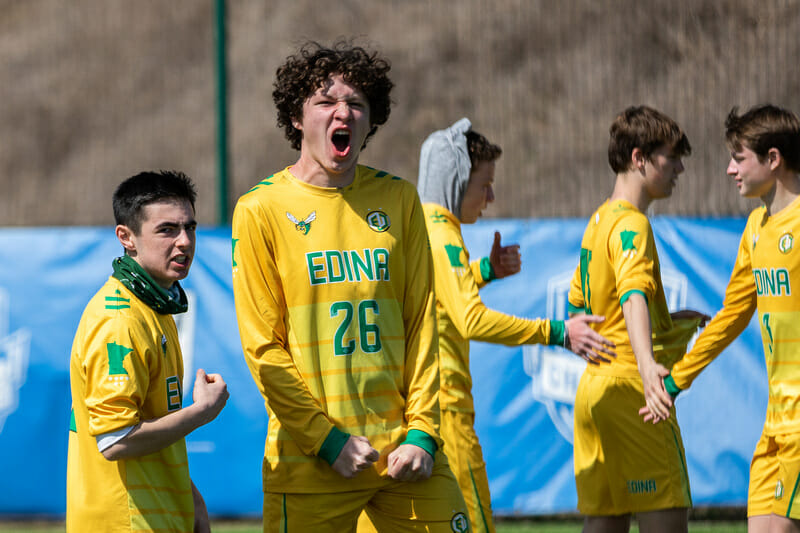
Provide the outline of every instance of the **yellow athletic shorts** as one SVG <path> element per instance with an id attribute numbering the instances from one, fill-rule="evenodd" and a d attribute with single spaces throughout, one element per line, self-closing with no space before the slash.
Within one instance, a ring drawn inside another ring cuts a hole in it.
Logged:
<path id="1" fill-rule="evenodd" d="M 462 533 L 470 531 L 466 507 L 456 481 L 442 452 L 437 451 L 432 475 L 428 480 L 415 482 L 400 482 L 388 480 L 386 485 L 375 489 L 323 494 L 265 493 L 263 510 L 264 516 L 263 532 L 268 533 L 303 533 L 307 532 L 334 533 L 362 531 L 396 532 L 400 533 L 426 531 L 437 533 Z M 368 517 L 363 530 L 359 519 L 363 509 Z"/>
<path id="2" fill-rule="evenodd" d="M 466 503 L 473 532 L 478 533 L 495 533 L 495 528 L 492 517 L 491 501 L 487 473 L 481 447 L 474 429 L 474 413 L 465 413 L 442 409 L 441 414 L 441 422 L 440 433 L 444 443 L 443 451 L 447 455 L 450 467 L 458 482 Z"/>
<path id="3" fill-rule="evenodd" d="M 793 519 L 800 519 L 800 434 L 776 435 L 762 435 L 756 447 L 751 463 L 748 502 L 748 516 L 756 516 L 774 514 Z"/>
<path id="4" fill-rule="evenodd" d="M 645 403 L 642 383 L 640 377 L 620 377 L 594 374 L 588 367 L 579 381 L 574 412 L 574 463 L 579 511 L 585 515 L 609 516 L 668 509 L 691 507 L 691 498 L 683 445 L 673 407 L 670 418 L 657 424 L 645 423 L 637 412 Z"/>

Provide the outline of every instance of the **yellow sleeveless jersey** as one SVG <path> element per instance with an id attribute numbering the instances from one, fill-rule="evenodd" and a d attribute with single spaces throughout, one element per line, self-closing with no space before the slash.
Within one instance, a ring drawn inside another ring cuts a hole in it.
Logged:
<path id="1" fill-rule="evenodd" d="M 96 436 L 125 428 L 181 409 L 183 365 L 176 327 L 172 316 L 157 314 L 112 276 L 90 301 L 84 312 L 75 336 L 71 354 L 70 375 L 74 420 L 69 439 L 67 485 L 67 532 L 99 531 L 122 532 L 146 530 L 192 531 L 194 508 L 185 443 L 183 439 L 155 453 L 141 457 L 108 462 L 98 450 Z"/>
<path id="2" fill-rule="evenodd" d="M 439 443 L 438 365 L 432 267 L 423 214 L 414 186 L 399 177 L 359 165 L 353 183 L 344 189 L 314 187 L 293 177 L 288 168 L 267 178 L 239 199 L 233 217 L 233 284 L 237 316 L 245 358 L 268 407 L 269 423 L 264 462 L 264 487 L 267 492 L 332 492 L 382 486 L 386 482 L 387 456 L 413 428 L 434 438 Z M 319 454 L 324 443 L 334 427 L 347 434 L 365 436 L 382 456 L 375 465 L 349 481 L 339 476 Z"/>
<path id="3" fill-rule="evenodd" d="M 676 341 L 680 347 L 677 351 L 682 354 L 691 335 L 677 335 L 670 316 L 661 280 L 659 261 L 651 226 L 646 216 L 630 203 L 623 200 L 608 200 L 592 216 L 583 237 L 580 261 L 572 281 L 568 298 L 570 310 L 603 316 L 606 320 L 593 326 L 598 333 L 615 343 L 617 356 L 608 364 L 586 367 L 593 373 L 626 377 L 639 376 L 637 362 L 631 346 L 622 310 L 622 305 L 632 293 L 641 293 L 646 299 L 650 314 L 654 355 L 660 363 L 666 354 L 674 352 Z"/>
<path id="4" fill-rule="evenodd" d="M 483 304 L 478 291 L 486 282 L 480 270 L 480 261 L 471 262 L 462 237 L 460 221 L 447 209 L 437 204 L 424 204 L 423 209 L 425 213 L 435 272 L 436 302 L 438 325 L 440 365 L 440 404 L 442 409 L 472 413 L 474 409 L 472 394 L 472 380 L 469 368 L 469 340 L 473 340 L 510 345 L 533 344 L 563 343 L 563 322 L 546 320 L 529 320 L 508 315 L 489 309 Z"/>
<path id="5" fill-rule="evenodd" d="M 698 338 L 689 354 L 674 367 L 671 374 L 676 385 L 682 389 L 687 388 L 704 367 L 708 364 L 745 329 L 757 307 L 764 350 L 769 388 L 769 396 L 764 430 L 764 434 L 775 435 L 800 431 L 800 295 L 792 291 L 800 290 L 800 240 L 795 247 L 794 234 L 800 235 L 800 197 L 771 217 L 763 206 L 752 211 L 748 218 L 722 308 Z"/>

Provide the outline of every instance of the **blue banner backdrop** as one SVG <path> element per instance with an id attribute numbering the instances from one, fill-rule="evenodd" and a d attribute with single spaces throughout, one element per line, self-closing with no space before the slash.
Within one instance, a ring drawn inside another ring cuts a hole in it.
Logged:
<path id="1" fill-rule="evenodd" d="M 65 508 L 67 436 L 70 407 L 69 358 L 72 338 L 86 302 L 110 274 L 112 258 L 122 253 L 111 228 L 41 228 L 37 229 L 0 229 L 0 472 L 0 515 L 63 515 Z M 471 360 L 477 411 L 476 425 L 486 458 L 494 508 L 498 514 L 540 514 L 575 511 L 576 499 L 572 467 L 572 413 L 574 393 L 584 362 L 561 349 L 537 346 L 514 348 L 473 342 Z M 192 476 L 213 515 L 258 516 L 261 512 L 261 462 L 267 419 L 263 401 L 242 358 L 233 304 L 230 268 L 230 228 L 200 229 L 195 263 L 184 285 L 190 298 L 190 312 L 180 316 L 179 325 L 185 361 L 185 402 L 190 403 L 194 374 L 198 367 L 222 374 L 232 394 L 227 406 L 216 420 L 187 437 Z M 695 505 L 745 505 L 749 460 L 761 430 L 766 404 L 766 377 L 759 331 L 754 323 L 696 381 L 677 403 Z M 577 262 L 585 220 L 490 220 L 464 227 L 465 240 L 473 259 L 488 253 L 495 229 L 502 233 L 504 243 L 520 243 L 524 267 L 519 275 L 489 284 L 482 292 L 486 305 L 518 316 L 564 318 L 569 281 Z M 713 315 L 720 308 L 745 219 L 690 219 L 656 216 L 653 221 L 670 308 L 693 308 Z"/>

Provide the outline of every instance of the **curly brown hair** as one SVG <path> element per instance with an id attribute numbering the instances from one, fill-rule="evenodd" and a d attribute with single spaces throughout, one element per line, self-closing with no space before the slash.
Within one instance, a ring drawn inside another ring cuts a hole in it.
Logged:
<path id="1" fill-rule="evenodd" d="M 483 135 L 471 129 L 466 132 L 467 146 L 472 168 L 476 166 L 478 162 L 483 161 L 491 162 L 497 160 L 502 154 L 502 149 L 497 145 L 492 143 Z"/>
<path id="2" fill-rule="evenodd" d="M 366 146 L 368 140 L 377 130 L 378 126 L 383 124 L 388 120 L 391 105 L 390 94 L 393 84 L 387 74 L 390 69 L 390 63 L 375 52 L 370 52 L 359 46 L 354 46 L 350 41 L 340 40 L 328 48 L 312 40 L 303 45 L 296 54 L 289 56 L 277 70 L 272 96 L 278 112 L 277 125 L 285 130 L 285 135 L 295 150 L 301 148 L 302 132 L 293 126 L 292 121 L 302 118 L 302 108 L 305 101 L 333 75 L 339 74 L 348 82 L 363 92 L 369 102 L 370 120 L 370 130 L 366 137 L 362 149 Z"/>

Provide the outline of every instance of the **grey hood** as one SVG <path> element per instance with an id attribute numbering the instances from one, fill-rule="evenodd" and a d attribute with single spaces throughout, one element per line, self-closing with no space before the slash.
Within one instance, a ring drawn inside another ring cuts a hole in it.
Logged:
<path id="1" fill-rule="evenodd" d="M 462 118 L 447 129 L 436 131 L 428 136 L 421 146 L 419 172 L 417 184 L 418 192 L 422 203 L 433 203 L 443 206 L 460 219 L 460 208 L 469 179 L 471 165 L 467 148 L 466 132 L 471 128 L 470 119 Z"/>

